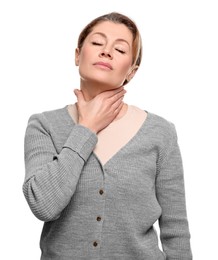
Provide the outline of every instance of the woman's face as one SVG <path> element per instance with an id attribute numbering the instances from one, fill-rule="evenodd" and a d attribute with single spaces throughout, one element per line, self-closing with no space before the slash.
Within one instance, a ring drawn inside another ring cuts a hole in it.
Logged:
<path id="1" fill-rule="evenodd" d="M 117 24 L 109 21 L 105 21 L 98 24 L 94 27 L 92 31 L 86 38 L 81 49 L 76 49 L 76 53 L 75 62 L 79 67 L 79 71 L 82 81 L 90 81 L 98 83 L 105 85 L 109 88 L 116 88 L 121 86 L 126 78 L 132 78 L 135 72 L 132 72 L 132 47 L 133 37 L 131 32 L 126 26 L 122 24 Z"/>

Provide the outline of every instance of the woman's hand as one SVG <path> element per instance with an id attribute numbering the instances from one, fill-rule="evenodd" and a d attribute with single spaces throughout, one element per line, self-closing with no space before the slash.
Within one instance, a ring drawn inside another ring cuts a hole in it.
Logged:
<path id="1" fill-rule="evenodd" d="M 85 101 L 83 94 L 81 90 L 73 90 L 78 100 L 77 105 L 79 120 L 78 118 L 78 123 L 88 128 L 93 132 L 97 133 L 109 125 L 116 117 L 119 113 L 123 105 L 123 97 L 126 92 L 122 86 L 120 88 L 103 92 L 98 95 L 90 101 Z"/>

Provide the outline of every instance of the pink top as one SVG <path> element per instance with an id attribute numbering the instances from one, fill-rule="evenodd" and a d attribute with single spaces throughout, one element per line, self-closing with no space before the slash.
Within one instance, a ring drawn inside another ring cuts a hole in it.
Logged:
<path id="1" fill-rule="evenodd" d="M 137 107 L 132 105 L 128 105 L 128 108 L 125 114 L 119 119 L 114 121 L 110 124 L 104 129 L 97 134 L 98 138 L 97 145 L 93 151 L 103 165 L 108 161 L 123 147 L 128 143 L 137 132 L 140 128 L 146 119 L 147 113 L 143 110 Z M 71 116 L 76 123 L 78 123 L 78 115 L 77 111 L 76 104 L 68 105 L 68 110 Z M 109 138 L 113 135 L 113 139 Z"/>

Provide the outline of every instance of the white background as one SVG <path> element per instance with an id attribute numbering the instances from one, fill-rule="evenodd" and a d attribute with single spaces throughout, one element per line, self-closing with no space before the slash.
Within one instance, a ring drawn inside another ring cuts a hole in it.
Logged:
<path id="1" fill-rule="evenodd" d="M 173 0 L 157 1 L 128 0 L 122 1 L 112 0 L 108 1 L 86 0 L 72 1 L 66 0 L 59 1 L 53 0 L 21 0 L 17 1 L 7 0 L 0 2 L 0 114 L 1 125 L 0 132 L 1 184 L 0 188 L 1 212 L 1 259 L 7 259 L 38 260 L 40 256 L 39 245 L 42 223 L 34 217 L 27 205 L 22 192 L 22 185 L 24 177 L 23 140 L 28 118 L 31 114 L 62 107 L 75 101 L 73 89 L 78 88 L 79 79 L 77 69 L 74 65 L 74 51 L 79 33 L 86 24 L 93 18 L 111 11 L 119 11 L 131 17 L 137 23 L 142 35 L 144 49 L 143 62 L 135 77 L 127 87 L 126 102 L 135 105 L 164 117 L 176 125 L 184 166 L 188 215 L 192 237 L 192 249 L 195 260 L 212 260 L 217 259 L 217 225 L 218 175 L 217 162 L 218 152 L 217 95 L 215 91 L 218 86 L 218 14 L 217 1 L 207 0 L 203 1 L 185 0 L 181 1 Z"/>

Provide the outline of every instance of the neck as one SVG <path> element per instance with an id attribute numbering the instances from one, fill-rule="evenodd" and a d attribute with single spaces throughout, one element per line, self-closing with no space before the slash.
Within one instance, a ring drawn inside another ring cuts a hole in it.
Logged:
<path id="1" fill-rule="evenodd" d="M 95 82 L 90 82 L 90 81 L 86 83 L 87 82 L 81 81 L 80 86 L 80 88 L 83 93 L 84 97 L 86 101 L 90 101 L 91 100 L 101 93 L 109 90 L 116 89 L 116 87 L 113 87 L 109 85 L 99 84 L 98 84 Z"/>
<path id="2" fill-rule="evenodd" d="M 94 89 L 91 87 L 92 88 L 87 87 L 89 88 L 85 87 L 82 87 L 80 88 L 83 94 L 85 100 L 88 101 L 92 100 L 94 98 L 99 94 L 103 92 L 103 90 L 101 89 Z"/>
<path id="3" fill-rule="evenodd" d="M 93 83 L 93 84 L 89 82 L 90 83 L 86 84 L 83 82 L 83 84 L 80 84 L 80 88 L 83 93 L 84 99 L 87 101 L 89 101 L 96 97 L 99 94 L 105 91 L 115 89 L 110 86 L 108 86 L 100 84 Z M 128 108 L 128 105 L 124 103 L 119 113 L 115 119 L 113 120 L 115 121 L 121 118 L 126 112 Z"/>

